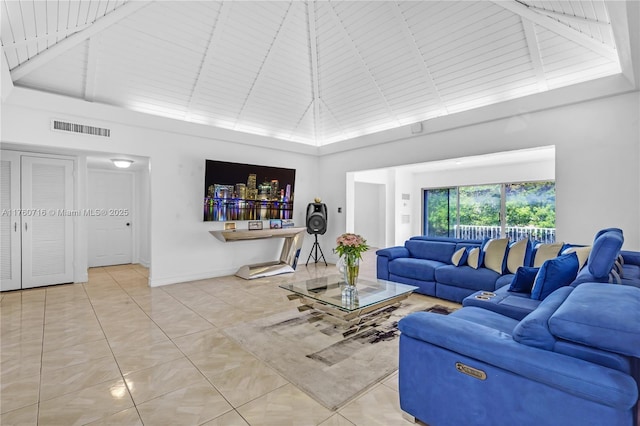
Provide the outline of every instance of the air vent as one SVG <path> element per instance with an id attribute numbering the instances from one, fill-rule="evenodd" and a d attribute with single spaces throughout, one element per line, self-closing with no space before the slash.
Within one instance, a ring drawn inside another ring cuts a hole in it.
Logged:
<path id="1" fill-rule="evenodd" d="M 75 123 L 58 120 L 52 120 L 52 124 L 51 126 L 52 130 L 84 134 L 98 136 L 106 137 L 110 137 L 110 129 Z"/>

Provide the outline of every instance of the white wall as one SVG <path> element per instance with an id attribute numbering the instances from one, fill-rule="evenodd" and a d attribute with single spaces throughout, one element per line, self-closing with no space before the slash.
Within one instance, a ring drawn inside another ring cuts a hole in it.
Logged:
<path id="1" fill-rule="evenodd" d="M 640 250 L 640 197 L 638 160 L 640 152 L 640 103 L 638 91 L 626 94 L 480 123 L 402 139 L 343 152 L 326 154 L 320 157 L 320 172 L 324 188 L 332 188 L 325 194 L 324 201 L 329 205 L 345 205 L 345 173 L 351 172 L 514 150 L 556 145 L 556 216 L 557 238 L 563 241 L 574 242 L 591 241 L 596 231 L 605 227 L 621 227 L 625 234 L 625 249 Z M 345 229 L 344 215 L 330 222 L 327 234 L 333 236 Z M 381 135 L 375 135 L 375 142 L 379 142 Z M 400 194 L 394 194 L 394 199 L 400 199 Z"/>
<path id="2" fill-rule="evenodd" d="M 195 125 L 194 134 L 210 132 L 210 137 L 168 131 L 162 128 L 170 120 L 128 113 L 134 122 L 137 118 L 148 127 L 106 121 L 104 117 L 117 118 L 122 112 L 114 108 L 74 100 L 53 95 L 28 92 L 16 88 L 2 110 L 2 142 L 23 146 L 112 152 L 149 157 L 151 166 L 150 183 L 151 260 L 150 285 L 159 285 L 210 277 L 232 274 L 242 265 L 278 259 L 282 243 L 281 239 L 227 243 L 222 243 L 207 232 L 223 228 L 223 223 L 202 221 L 202 204 L 205 158 L 296 169 L 296 176 L 294 222 L 299 226 L 304 226 L 306 205 L 318 192 L 318 165 L 316 156 L 256 146 L 259 142 L 274 146 L 278 141 L 235 133 L 233 142 L 219 138 L 230 133 Z M 50 121 L 53 117 L 102 123 L 112 129 L 112 138 L 104 138 L 50 131 Z M 307 237 L 300 257 L 306 256 L 311 247 L 312 241 Z M 236 142 L 246 137 L 247 145 Z M 175 123 L 176 128 L 185 127 L 184 123 Z M 14 99 L 23 94 L 28 100 Z M 150 128 L 158 122 L 158 130 Z"/>
<path id="3" fill-rule="evenodd" d="M 151 246 L 150 242 L 151 238 L 150 232 L 151 226 L 151 210 L 150 187 L 150 171 L 148 166 L 146 170 L 136 172 L 135 178 L 136 182 L 135 194 L 136 212 L 136 219 L 137 225 L 136 229 L 137 235 L 137 242 L 136 249 L 134 253 L 135 258 L 134 262 L 138 263 L 149 268 L 151 264 L 151 254 L 150 250 Z"/>
<path id="4" fill-rule="evenodd" d="M 355 221 L 354 232 L 366 237 L 367 243 L 372 247 L 383 247 L 385 242 L 385 185 L 379 184 L 359 182 L 355 182 L 355 194 L 354 198 L 355 212 Z"/>
<path id="5" fill-rule="evenodd" d="M 552 145 L 556 147 L 557 238 L 569 242 L 590 241 L 597 229 L 614 226 L 625 229 L 625 249 L 640 250 L 640 174 L 638 164 L 640 157 L 640 101 L 638 92 L 634 92 L 476 124 L 459 123 L 457 127 L 380 143 L 380 139 L 399 132 L 395 131 L 370 136 L 376 145 L 318 156 L 307 148 L 289 147 L 274 149 L 282 143 L 268 138 L 236 133 L 147 116 L 61 97 L 14 88 L 2 111 L 2 143 L 120 153 L 149 157 L 151 164 L 150 188 L 151 284 L 157 285 L 234 273 L 241 265 L 277 259 L 281 242 L 267 240 L 223 244 L 207 232 L 222 227 L 222 223 L 202 223 L 201 208 L 205 158 L 296 168 L 296 177 L 294 222 L 304 226 L 306 204 L 315 197 L 321 197 L 329 209 L 328 232 L 319 238 L 328 261 L 337 260 L 331 252 L 337 235 L 346 230 L 346 212 L 336 214 L 337 206 L 347 208 L 347 172 L 365 170 Z M 91 119 L 112 128 L 112 137 L 108 139 L 49 131 L 50 118 Z M 386 235 L 405 236 L 406 230 L 396 228 L 397 203 L 408 180 L 392 170 L 388 172 L 386 199 L 395 201 L 387 205 Z M 307 237 L 301 255 L 302 261 L 310 250 L 312 241 Z M 439 128 L 437 118 L 427 128 Z M 412 195 L 413 210 L 418 202 Z M 385 243 L 395 244 L 395 238 Z"/>

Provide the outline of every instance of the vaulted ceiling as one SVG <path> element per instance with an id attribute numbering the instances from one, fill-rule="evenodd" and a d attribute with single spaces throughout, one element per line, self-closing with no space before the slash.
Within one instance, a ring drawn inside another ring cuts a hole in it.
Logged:
<path id="1" fill-rule="evenodd" d="M 620 73 L 621 68 L 606 0 L 562 1 L 535 0 L 475 1 L 210 1 L 2 0 L 1 44 L 15 85 L 162 116 L 318 146 Z"/>

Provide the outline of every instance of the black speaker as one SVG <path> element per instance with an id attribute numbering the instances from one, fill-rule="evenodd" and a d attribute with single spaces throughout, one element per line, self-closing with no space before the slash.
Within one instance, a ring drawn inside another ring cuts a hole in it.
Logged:
<path id="1" fill-rule="evenodd" d="M 309 203 L 307 207 L 307 213 L 306 220 L 307 232 L 310 234 L 325 234 L 327 227 L 327 208 L 326 204 L 322 203 Z"/>

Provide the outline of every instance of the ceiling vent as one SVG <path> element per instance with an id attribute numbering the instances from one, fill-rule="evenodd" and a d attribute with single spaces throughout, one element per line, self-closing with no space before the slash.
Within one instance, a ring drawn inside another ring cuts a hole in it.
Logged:
<path id="1" fill-rule="evenodd" d="M 111 130 L 110 129 L 75 123 L 58 120 L 51 120 L 51 129 L 55 131 L 60 131 L 76 133 L 91 135 L 96 136 L 110 137 Z"/>

